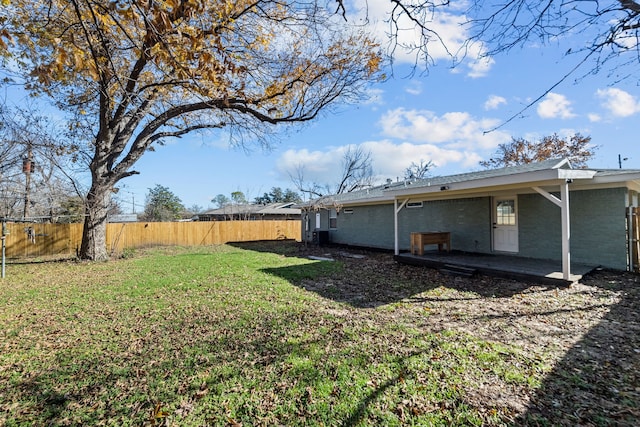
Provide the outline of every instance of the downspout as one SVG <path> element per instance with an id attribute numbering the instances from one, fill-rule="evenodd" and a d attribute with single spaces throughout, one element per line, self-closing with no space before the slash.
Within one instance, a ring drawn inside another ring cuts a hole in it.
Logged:
<path id="1" fill-rule="evenodd" d="M 398 199 L 394 199 L 394 254 L 399 256 L 399 244 L 398 221 L 398 214 L 401 209 L 405 206 L 409 199 L 405 199 L 398 207 Z"/>

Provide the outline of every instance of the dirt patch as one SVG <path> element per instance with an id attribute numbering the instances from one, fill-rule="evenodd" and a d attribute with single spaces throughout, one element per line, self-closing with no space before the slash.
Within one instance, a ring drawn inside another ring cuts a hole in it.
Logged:
<path id="1" fill-rule="evenodd" d="M 390 320 L 428 331 L 461 331 L 479 338 L 521 348 L 526 355 L 542 359 L 549 368 L 541 384 L 533 386 L 529 391 L 497 384 L 476 384 L 469 388 L 468 400 L 480 406 L 508 407 L 516 424 L 591 425 L 634 425 L 640 417 L 640 278 L 637 274 L 602 270 L 593 272 L 571 286 L 561 287 L 482 276 L 468 278 L 445 275 L 433 269 L 397 264 L 390 253 L 347 251 L 342 248 L 301 247 L 297 250 L 301 256 L 314 255 L 333 259 L 345 263 L 343 274 L 320 283 L 307 280 L 303 286 L 309 290 L 364 310 L 377 310 L 378 318 Z"/>

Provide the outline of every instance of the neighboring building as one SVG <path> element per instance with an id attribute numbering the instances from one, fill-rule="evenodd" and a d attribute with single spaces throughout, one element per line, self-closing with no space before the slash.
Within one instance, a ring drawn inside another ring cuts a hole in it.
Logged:
<path id="1" fill-rule="evenodd" d="M 138 218 L 137 219 L 137 214 L 118 214 L 114 215 L 109 215 L 108 218 L 108 222 L 111 223 L 118 223 L 137 222 Z"/>
<path id="2" fill-rule="evenodd" d="M 533 164 L 411 181 L 391 182 L 374 188 L 316 199 L 303 208 L 302 235 L 305 241 L 323 240 L 339 244 L 394 250 L 396 255 L 410 248 L 410 232 L 446 231 L 451 233 L 451 246 L 454 251 L 490 254 L 509 254 L 521 257 L 562 261 L 563 275 L 569 276 L 571 262 L 590 264 L 619 270 L 632 269 L 635 265 L 628 251 L 632 225 L 625 215 L 631 207 L 637 207 L 640 188 L 640 170 L 607 170 L 573 169 L 568 160 L 556 159 Z"/>
<path id="3" fill-rule="evenodd" d="M 220 208 L 206 211 L 197 215 L 197 221 L 216 221 L 239 220 L 300 220 L 301 209 L 292 207 L 295 203 L 273 203 L 265 205 L 248 204 L 242 205 L 230 205 Z"/>

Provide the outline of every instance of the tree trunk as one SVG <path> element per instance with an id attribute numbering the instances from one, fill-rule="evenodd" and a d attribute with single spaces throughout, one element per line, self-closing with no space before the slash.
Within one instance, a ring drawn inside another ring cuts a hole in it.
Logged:
<path id="1" fill-rule="evenodd" d="M 98 261 L 105 261 L 109 259 L 109 255 L 107 249 L 106 235 L 108 218 L 107 215 L 111 194 L 111 190 L 110 186 L 103 184 L 101 185 L 94 182 L 86 200 L 85 216 L 82 240 L 79 256 L 82 259 Z"/>

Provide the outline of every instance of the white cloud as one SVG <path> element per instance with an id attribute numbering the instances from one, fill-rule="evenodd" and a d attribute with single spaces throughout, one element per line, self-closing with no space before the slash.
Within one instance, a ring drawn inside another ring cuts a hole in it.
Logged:
<path id="1" fill-rule="evenodd" d="M 598 97 L 604 100 L 602 106 L 610 112 L 613 116 L 620 117 L 628 117 L 640 112 L 640 104 L 636 99 L 636 98 L 627 92 L 616 88 L 609 88 L 607 89 L 599 90 L 595 93 Z"/>
<path id="2" fill-rule="evenodd" d="M 284 152 L 276 161 L 276 169 L 283 179 L 292 177 L 299 178 L 298 173 L 300 168 L 303 174 L 303 178 L 306 183 L 328 184 L 333 185 L 340 175 L 341 161 L 342 157 L 347 146 L 329 148 L 325 151 L 316 150 L 312 151 L 305 149 L 290 149 Z"/>
<path id="3" fill-rule="evenodd" d="M 589 113 L 588 116 L 589 121 L 594 123 L 599 122 L 602 120 L 601 116 L 595 113 Z"/>
<path id="4" fill-rule="evenodd" d="M 492 119 L 477 119 L 464 112 L 451 112 L 439 116 L 430 111 L 399 109 L 387 111 L 379 120 L 385 139 L 363 142 L 359 145 L 372 154 L 374 172 L 378 183 L 382 182 L 387 178 L 395 179 L 404 175 L 404 171 L 412 162 L 431 161 L 437 166 L 433 174 L 445 174 L 477 168 L 478 162 L 492 153 L 499 144 L 510 140 L 512 136 L 502 131 L 495 131 L 484 134 L 485 130 L 496 126 L 500 122 Z M 348 145 L 328 148 L 324 151 L 303 149 L 290 149 L 283 153 L 277 161 L 276 167 L 280 175 L 286 178 L 291 174 L 295 176 L 298 167 L 303 166 L 305 181 L 312 182 L 333 184 L 341 172 L 341 159 Z"/>
<path id="5" fill-rule="evenodd" d="M 571 110 L 571 102 L 563 95 L 551 92 L 538 104 L 537 113 L 541 118 L 550 119 L 557 118 L 568 119 L 576 116 Z"/>
<path id="6" fill-rule="evenodd" d="M 395 180 L 404 176 L 404 171 L 412 162 L 431 161 L 438 167 L 454 164 L 464 168 L 470 168 L 477 167 L 478 163 L 483 157 L 475 152 L 442 147 L 434 144 L 416 144 L 408 142 L 401 142 L 397 143 L 389 140 L 381 140 L 379 141 L 368 141 L 361 144 L 362 148 L 371 152 L 374 172 L 374 181 L 379 184 L 388 178 Z M 298 150 L 292 149 L 288 150 L 277 160 L 276 167 L 281 176 L 286 179 L 291 175 L 296 176 L 298 167 L 302 168 L 305 182 L 334 185 L 341 173 L 341 159 L 348 146 L 341 146 L 323 151 L 311 151 L 304 149 Z M 436 168 L 433 173 L 438 173 Z"/>
<path id="7" fill-rule="evenodd" d="M 408 94 L 416 96 L 422 94 L 423 90 L 423 88 L 422 83 L 416 80 L 412 80 L 409 84 L 405 89 L 405 90 Z"/>
<path id="8" fill-rule="evenodd" d="M 384 140 L 380 141 L 371 141 L 361 144 L 364 148 L 371 151 L 374 162 L 374 172 L 382 179 L 391 178 L 393 179 L 402 178 L 405 170 L 412 162 L 419 162 L 420 160 L 431 161 L 437 166 L 441 167 L 453 163 L 458 163 L 466 167 L 476 166 L 481 159 L 476 153 L 466 152 L 458 150 L 445 148 L 432 144 L 415 144 L 408 142 L 395 143 L 389 140 Z"/>
<path id="9" fill-rule="evenodd" d="M 384 91 L 380 89 L 368 88 L 365 95 L 366 99 L 360 105 L 381 105 L 384 103 L 383 100 Z"/>
<path id="10" fill-rule="evenodd" d="M 491 95 L 487 100 L 484 105 L 484 109 L 487 110 L 492 110 L 496 109 L 500 107 L 500 105 L 507 104 L 507 100 L 503 97 L 495 95 Z"/>
<path id="11" fill-rule="evenodd" d="M 448 147 L 456 147 L 468 150 L 493 149 L 499 144 L 509 140 L 509 135 L 501 131 L 495 131 L 484 134 L 486 130 L 494 128 L 500 121 L 493 119 L 477 119 L 465 112 L 450 112 L 438 117 L 434 112 L 423 110 L 408 110 L 400 108 L 389 111 L 381 117 L 379 122 L 384 135 L 397 139 L 421 143 L 443 144 Z"/>
<path id="12" fill-rule="evenodd" d="M 441 61 L 461 62 L 467 70 L 467 75 L 473 78 L 481 77 L 487 74 L 494 62 L 493 58 L 483 58 L 484 44 L 480 43 L 466 44 L 470 36 L 468 29 L 465 25 L 469 20 L 465 13 L 467 6 L 466 2 L 459 2 L 444 8 L 438 8 L 433 12 L 425 7 L 425 16 L 421 19 L 432 33 L 427 48 L 430 59 L 437 63 Z M 357 23 L 366 23 L 367 27 L 375 36 L 382 46 L 387 46 L 392 50 L 394 62 L 398 63 L 415 64 L 417 59 L 422 62 L 422 57 L 416 58 L 418 48 L 422 43 L 422 30 L 411 20 L 404 16 L 396 17 L 396 25 L 390 22 L 392 6 L 387 0 L 355 0 L 354 7 L 357 11 L 358 18 Z M 398 39 L 392 40 L 389 33 L 395 33 Z M 463 58 L 459 57 L 461 53 Z"/>
<path id="13" fill-rule="evenodd" d="M 488 57 L 481 57 L 468 63 L 467 65 L 469 69 L 468 76 L 472 78 L 478 78 L 486 76 L 495 62 L 494 58 Z"/>
<path id="14" fill-rule="evenodd" d="M 521 136 L 525 140 L 533 142 L 538 142 L 547 136 L 550 136 L 555 133 L 561 138 L 568 139 L 579 133 L 583 135 L 589 135 L 592 131 L 588 128 L 583 128 L 579 129 L 573 128 L 560 128 L 545 133 L 541 132 L 527 132 Z"/>

